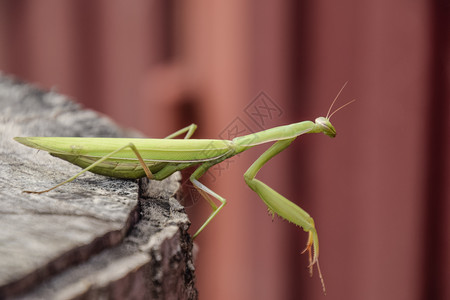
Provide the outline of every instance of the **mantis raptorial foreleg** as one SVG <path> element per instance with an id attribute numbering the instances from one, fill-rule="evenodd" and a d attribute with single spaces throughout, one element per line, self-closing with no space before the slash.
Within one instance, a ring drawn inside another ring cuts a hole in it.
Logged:
<path id="1" fill-rule="evenodd" d="M 290 138 L 288 139 L 280 140 L 275 143 L 256 160 L 244 174 L 244 178 L 248 186 L 257 193 L 267 206 L 272 215 L 275 213 L 281 217 L 303 228 L 309 235 L 306 247 L 303 252 L 308 251 L 310 264 L 309 265 L 310 273 L 312 276 L 312 268 L 314 264 L 317 264 L 319 275 L 325 292 L 325 288 L 322 276 L 318 262 L 319 249 L 317 232 L 313 220 L 308 213 L 292 202 L 259 180 L 255 179 L 255 177 L 259 170 L 273 157 L 288 147 L 295 138 Z M 311 253 L 313 247 L 314 254 Z"/>

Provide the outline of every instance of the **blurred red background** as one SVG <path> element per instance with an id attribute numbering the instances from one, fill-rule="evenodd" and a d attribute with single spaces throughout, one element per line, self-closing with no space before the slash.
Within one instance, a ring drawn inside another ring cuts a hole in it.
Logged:
<path id="1" fill-rule="evenodd" d="M 345 81 L 350 81 L 337 103 L 342 104 L 354 98 L 358 100 L 335 115 L 332 121 L 338 132 L 335 140 L 319 134 L 299 137 L 291 147 L 268 163 L 257 177 L 308 211 L 315 220 L 321 244 L 320 261 L 328 292 L 327 299 L 450 299 L 450 268 L 449 139 L 450 7 L 447 1 L 358 1 L 354 0 L 332 1 L 132 1 L 46 1 L 0 1 L 0 71 L 71 96 L 87 107 L 105 113 L 125 127 L 135 128 L 152 137 L 162 137 L 193 122 L 200 126 L 195 138 L 227 138 L 233 128 L 240 128 L 248 133 L 273 126 L 308 120 L 325 115 L 331 102 Z M 307 257 L 300 254 L 308 237 L 302 230 L 276 217 L 272 222 L 262 201 L 244 184 L 243 173 L 266 147 L 261 147 L 247 152 L 211 171 L 201 181 L 228 200 L 228 204 L 196 240 L 199 250 L 196 266 L 197 284 L 201 299 L 324 299 L 318 277 L 308 278 Z M 196 230 L 210 213 L 209 206 L 194 196 L 187 208 Z"/>

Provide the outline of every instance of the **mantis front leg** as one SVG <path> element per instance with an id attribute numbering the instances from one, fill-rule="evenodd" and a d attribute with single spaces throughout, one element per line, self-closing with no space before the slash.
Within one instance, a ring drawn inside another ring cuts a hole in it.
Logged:
<path id="1" fill-rule="evenodd" d="M 312 276 L 312 269 L 314 264 L 316 263 L 324 291 L 325 289 L 323 278 L 320 269 L 318 260 L 319 252 L 318 235 L 313 220 L 308 213 L 292 202 L 259 180 L 255 179 L 256 174 L 263 166 L 267 162 L 273 157 L 288 147 L 295 138 L 289 138 L 291 139 L 280 140 L 275 143 L 254 162 L 244 175 L 244 178 L 248 186 L 254 191 L 255 191 L 268 207 L 269 211 L 273 214 L 275 213 L 281 217 L 303 228 L 307 232 L 309 233 L 307 244 L 305 249 L 303 252 L 308 251 L 310 264 L 309 265 L 310 273 Z"/>

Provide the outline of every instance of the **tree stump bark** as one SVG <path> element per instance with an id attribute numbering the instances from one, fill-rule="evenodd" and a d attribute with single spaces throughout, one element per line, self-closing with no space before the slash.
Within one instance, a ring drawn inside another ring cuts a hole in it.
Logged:
<path id="1" fill-rule="evenodd" d="M 26 147 L 12 140 L 17 136 L 58 136 L 129 137 L 136 134 L 121 129 L 109 119 L 90 110 L 82 109 L 64 96 L 51 91 L 43 91 L 35 87 L 0 74 L 0 299 L 197 299 L 192 251 L 192 241 L 187 232 L 190 223 L 183 208 L 175 198 L 180 186 L 180 177 L 178 173 L 161 182 L 145 180 L 134 181 L 109 178 L 89 173 L 51 192 L 40 195 L 22 194 L 21 190 L 44 190 L 78 173 L 79 168 L 49 155 L 45 152 Z"/>

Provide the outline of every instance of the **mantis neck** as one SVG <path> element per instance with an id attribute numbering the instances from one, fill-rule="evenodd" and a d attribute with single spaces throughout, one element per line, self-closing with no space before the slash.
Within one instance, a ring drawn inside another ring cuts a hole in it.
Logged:
<path id="1" fill-rule="evenodd" d="M 257 145 L 275 141 L 293 138 L 306 133 L 314 133 L 321 132 L 321 130 L 314 122 L 310 121 L 302 121 L 304 122 L 295 123 L 287 125 L 275 127 L 270 129 L 239 137 L 234 138 L 232 141 L 237 147 L 237 154 L 249 148 Z"/>

